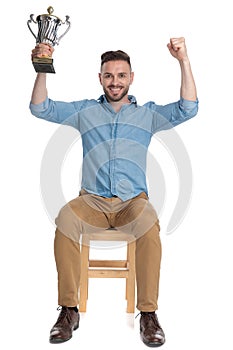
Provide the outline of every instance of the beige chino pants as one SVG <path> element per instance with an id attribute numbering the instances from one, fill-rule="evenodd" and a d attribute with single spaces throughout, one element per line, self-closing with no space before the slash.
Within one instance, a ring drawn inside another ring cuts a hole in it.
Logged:
<path id="1" fill-rule="evenodd" d="M 138 196 L 130 200 L 123 202 L 119 197 L 106 198 L 91 194 L 81 189 L 80 196 L 72 200 L 61 209 L 55 222 L 57 227 L 55 237 L 54 247 L 55 257 L 58 275 L 58 305 L 71 307 L 79 304 L 78 295 L 80 280 L 80 245 L 79 243 L 81 235 L 101 231 L 110 227 L 113 227 L 136 238 L 136 272 L 137 294 L 137 309 L 141 311 L 155 311 L 158 307 L 157 302 L 158 298 L 161 254 L 161 245 L 159 233 L 160 230 L 158 217 L 146 194 L 142 193 Z"/>

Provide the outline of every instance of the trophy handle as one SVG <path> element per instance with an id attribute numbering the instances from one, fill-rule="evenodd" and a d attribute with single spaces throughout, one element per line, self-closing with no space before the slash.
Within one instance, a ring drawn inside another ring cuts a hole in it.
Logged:
<path id="1" fill-rule="evenodd" d="M 30 18 L 27 22 L 28 27 L 32 34 L 35 38 L 36 40 L 37 38 L 37 36 L 36 36 L 31 28 L 30 23 L 33 22 L 37 24 L 38 23 L 34 20 L 33 16 L 34 18 L 34 14 L 32 14 L 31 13 Z"/>
<path id="2" fill-rule="evenodd" d="M 57 38 L 57 43 L 59 43 L 59 42 L 62 38 L 62 36 L 63 38 L 68 31 L 69 31 L 71 24 L 69 20 L 70 17 L 68 16 L 66 16 L 66 18 L 65 22 L 62 22 L 62 24 L 66 24 L 68 26 L 64 33 Z"/>

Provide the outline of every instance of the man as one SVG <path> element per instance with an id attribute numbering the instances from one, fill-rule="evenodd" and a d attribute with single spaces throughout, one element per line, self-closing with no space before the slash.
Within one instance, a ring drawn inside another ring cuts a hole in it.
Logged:
<path id="1" fill-rule="evenodd" d="M 156 105 L 153 101 L 138 107 L 135 97 L 128 94 L 129 88 L 135 78 L 131 68 L 130 57 L 123 51 L 108 51 L 101 56 L 101 69 L 98 77 L 105 93 L 97 100 L 86 100 L 71 102 L 56 102 L 48 98 L 46 87 L 46 74 L 38 73 L 32 94 L 30 107 L 32 114 L 45 120 L 74 127 L 81 133 L 83 145 L 83 166 L 81 190 L 79 196 L 64 206 L 56 219 L 55 257 L 58 274 L 58 302 L 61 307 L 61 311 L 57 321 L 50 332 L 50 343 L 59 343 L 69 340 L 74 330 L 79 327 L 78 296 L 80 273 L 80 250 L 79 243 L 80 235 L 113 227 L 124 231 L 136 238 L 136 261 L 137 307 L 140 312 L 140 332 L 142 341 L 149 346 L 159 346 L 165 343 L 165 336 L 156 316 L 161 256 L 161 244 L 159 234 L 160 229 L 157 214 L 148 199 L 146 180 L 146 154 L 152 135 L 158 131 L 171 128 L 197 115 L 198 105 L 196 89 L 187 52 L 184 38 L 172 38 L 167 46 L 171 54 L 179 61 L 181 72 L 181 80 L 180 101 L 163 106 Z M 50 46 L 39 43 L 32 52 L 32 57 L 52 56 L 53 50 Z"/>

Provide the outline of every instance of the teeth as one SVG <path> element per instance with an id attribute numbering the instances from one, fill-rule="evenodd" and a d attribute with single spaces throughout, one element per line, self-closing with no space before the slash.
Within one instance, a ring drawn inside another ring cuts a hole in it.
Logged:
<path id="1" fill-rule="evenodd" d="M 120 91 L 120 88 L 110 88 L 110 90 L 115 91 Z"/>

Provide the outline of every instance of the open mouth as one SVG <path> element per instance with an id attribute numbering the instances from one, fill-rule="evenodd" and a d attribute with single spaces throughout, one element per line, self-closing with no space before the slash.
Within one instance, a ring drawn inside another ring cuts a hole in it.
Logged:
<path id="1" fill-rule="evenodd" d="M 109 89 L 113 94 L 118 94 L 122 89 L 122 87 L 118 87 L 110 86 Z"/>

